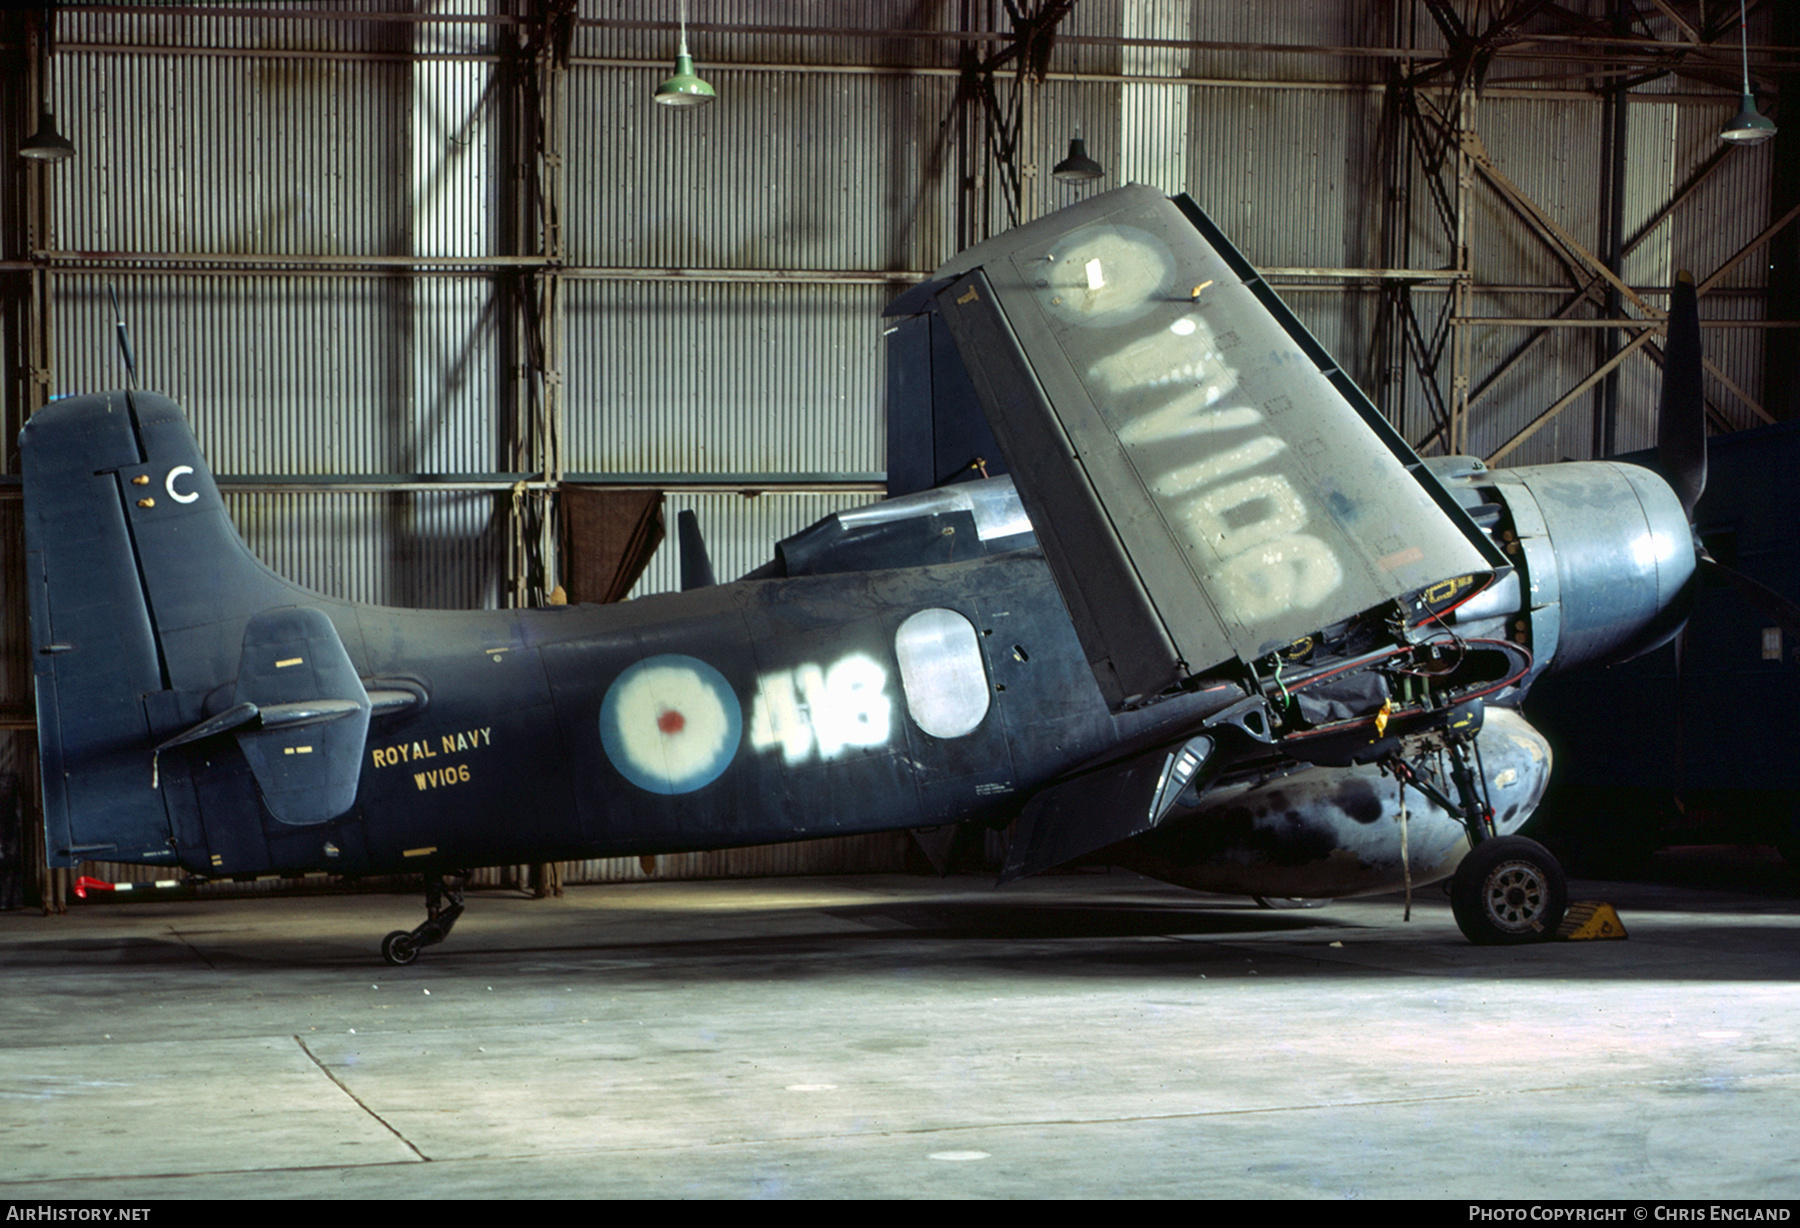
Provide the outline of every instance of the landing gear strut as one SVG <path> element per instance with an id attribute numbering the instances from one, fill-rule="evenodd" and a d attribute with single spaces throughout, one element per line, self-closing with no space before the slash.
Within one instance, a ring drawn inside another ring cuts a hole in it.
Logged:
<path id="1" fill-rule="evenodd" d="M 1445 732 L 1444 749 L 1449 757 L 1457 799 L 1453 801 L 1397 754 L 1385 763 L 1397 778 L 1416 788 L 1463 821 L 1472 848 L 1457 868 L 1451 884 L 1452 910 L 1460 930 L 1476 945 L 1522 944 L 1552 939 L 1568 906 L 1564 873 L 1554 856 L 1536 842 L 1522 836 L 1494 834 L 1492 808 L 1486 798 L 1486 781 L 1477 771 L 1472 752 L 1483 719 L 1480 700 L 1472 700 L 1452 710 Z"/>
<path id="2" fill-rule="evenodd" d="M 467 876 L 461 876 L 452 884 L 443 876 L 434 875 L 428 879 L 426 896 L 427 920 L 412 931 L 395 931 L 385 936 L 381 947 L 384 960 L 393 967 L 413 964 L 422 948 L 444 941 L 464 910 L 463 891 Z"/>

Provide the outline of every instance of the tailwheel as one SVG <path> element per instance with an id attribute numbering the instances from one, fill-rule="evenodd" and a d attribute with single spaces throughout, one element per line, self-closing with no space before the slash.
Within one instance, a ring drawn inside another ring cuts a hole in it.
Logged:
<path id="1" fill-rule="evenodd" d="M 433 875 L 427 879 L 427 920 L 412 931 L 393 931 L 382 940 L 381 949 L 384 960 L 391 966 L 407 966 L 414 962 L 422 948 L 444 941 L 464 910 L 463 889 L 468 874 L 462 873 L 447 881 L 443 875 Z"/>
<path id="2" fill-rule="evenodd" d="M 1563 871 L 1553 855 L 1536 842 L 1518 835 L 1484 839 L 1462 860 L 1452 881 L 1451 898 L 1455 918 L 1464 935 L 1476 945 L 1506 945 L 1544 941 L 1553 938 L 1567 908 L 1567 889 Z"/>

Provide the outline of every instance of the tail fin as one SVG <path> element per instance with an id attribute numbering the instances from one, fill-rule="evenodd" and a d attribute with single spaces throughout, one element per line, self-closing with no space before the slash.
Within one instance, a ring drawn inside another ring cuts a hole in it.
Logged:
<path id="1" fill-rule="evenodd" d="M 275 575 L 251 554 L 233 526 L 184 416 L 172 400 L 151 394 L 116 392 L 59 400 L 34 413 L 21 433 L 31 634 L 49 855 L 53 865 L 71 865 L 85 858 L 165 864 L 177 862 L 176 829 L 161 789 L 152 787 L 152 749 L 176 730 L 206 719 L 208 695 L 240 675 L 240 658 L 255 648 L 245 630 L 254 614 L 274 608 L 333 604 Z"/>

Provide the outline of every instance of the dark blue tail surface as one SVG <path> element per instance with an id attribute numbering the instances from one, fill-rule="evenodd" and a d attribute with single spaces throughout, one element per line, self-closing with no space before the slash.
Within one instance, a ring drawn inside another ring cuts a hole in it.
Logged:
<path id="1" fill-rule="evenodd" d="M 176 864 L 177 832 L 153 776 L 152 750 L 170 731 L 206 717 L 208 691 L 236 675 L 247 619 L 259 609 L 318 605 L 322 599 L 276 576 L 252 556 L 232 525 L 186 420 L 172 400 L 151 394 L 115 392 L 65 399 L 36 412 L 21 433 L 31 634 L 49 857 L 63 867 L 87 859 Z"/>

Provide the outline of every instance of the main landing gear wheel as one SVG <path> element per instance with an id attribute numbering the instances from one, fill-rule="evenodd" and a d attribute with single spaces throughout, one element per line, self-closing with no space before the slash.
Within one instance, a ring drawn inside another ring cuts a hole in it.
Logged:
<path id="1" fill-rule="evenodd" d="M 418 958 L 419 950 L 408 931 L 394 931 L 384 938 L 381 948 L 384 960 L 389 964 L 395 966 L 406 966 L 412 964 Z"/>
<path id="2" fill-rule="evenodd" d="M 1453 911 L 1460 930 L 1476 945 L 1505 945 L 1545 941 L 1553 937 L 1567 908 L 1567 889 L 1562 869 L 1552 854 L 1536 842 L 1518 835 L 1485 839 L 1465 857 L 1455 873 L 1451 890 Z"/>

